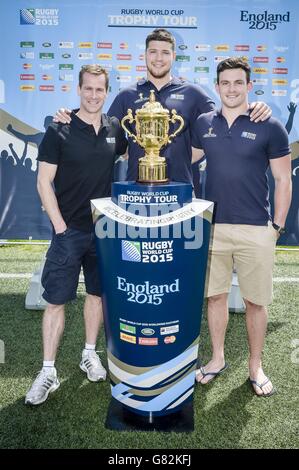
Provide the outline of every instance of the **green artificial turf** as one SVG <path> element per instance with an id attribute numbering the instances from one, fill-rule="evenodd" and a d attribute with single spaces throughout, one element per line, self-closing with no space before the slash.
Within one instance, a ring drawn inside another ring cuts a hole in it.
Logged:
<path id="1" fill-rule="evenodd" d="M 254 395 L 248 383 L 247 358 L 248 354 L 244 314 L 231 314 L 226 339 L 226 360 L 231 367 L 208 386 L 197 385 L 194 393 L 195 431 L 190 433 L 138 432 L 118 432 L 105 429 L 105 421 L 110 399 L 109 381 L 102 383 L 90 383 L 79 369 L 80 356 L 84 341 L 82 310 L 85 289 L 80 284 L 77 301 L 67 306 L 65 330 L 56 363 L 61 386 L 42 406 L 30 407 L 24 405 L 24 396 L 40 368 L 42 355 L 41 332 L 42 311 L 25 310 L 23 306 L 30 279 L 0 279 L 0 340 L 5 344 L 5 362 L 0 364 L 0 448 L 59 449 L 91 448 L 106 449 L 178 449 L 299 448 L 299 411 L 299 333 L 298 328 L 299 282 L 275 282 L 275 300 L 270 308 L 268 329 L 263 359 L 265 371 L 278 389 L 278 393 L 269 399 L 259 398 Z M 30 273 L 37 269 L 47 246 L 1 246 L 0 251 L 0 273 Z M 299 252 L 279 252 L 276 256 L 275 277 L 299 277 Z M 209 357 L 210 349 L 205 309 L 201 332 L 200 357 L 204 363 Z M 102 331 L 97 345 L 106 366 L 105 341 Z"/>

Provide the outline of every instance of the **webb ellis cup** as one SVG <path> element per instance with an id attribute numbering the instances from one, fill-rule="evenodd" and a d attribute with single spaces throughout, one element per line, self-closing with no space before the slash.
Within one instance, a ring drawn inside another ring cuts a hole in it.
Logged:
<path id="1" fill-rule="evenodd" d="M 171 110 L 172 116 L 170 117 L 168 109 L 163 108 L 161 104 L 155 100 L 154 90 L 151 90 L 149 100 L 142 108 L 136 110 L 135 117 L 133 117 L 132 110 L 128 109 L 127 115 L 122 119 L 121 124 L 129 137 L 132 137 L 134 142 L 136 142 L 145 149 L 145 155 L 139 159 L 138 176 L 138 182 L 150 184 L 165 183 L 168 181 L 167 174 L 167 165 L 164 157 L 159 156 L 159 152 L 162 147 L 167 144 L 181 131 L 184 125 L 184 121 L 182 117 L 177 114 L 175 110 Z M 179 126 L 173 134 L 169 135 L 169 122 L 174 124 L 178 120 Z M 126 120 L 131 124 L 135 121 L 136 135 L 131 132 L 125 125 Z"/>

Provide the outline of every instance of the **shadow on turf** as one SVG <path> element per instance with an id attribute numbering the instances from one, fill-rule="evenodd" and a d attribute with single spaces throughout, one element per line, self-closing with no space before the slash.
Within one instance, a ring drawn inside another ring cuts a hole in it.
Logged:
<path id="1" fill-rule="evenodd" d="M 208 402 L 209 388 L 201 386 L 197 396 L 195 409 L 197 409 L 195 419 L 197 431 L 200 437 L 199 447 L 207 449 L 234 448 L 238 447 L 238 443 L 242 437 L 244 431 L 251 416 L 246 407 L 254 397 L 248 385 L 247 380 L 239 386 L 233 389 L 226 398 L 222 399 L 221 394 L 222 390 L 220 388 L 219 399 L 216 404 L 203 412 L 202 410 Z M 221 380 L 225 380 L 224 375 Z"/>
<path id="2" fill-rule="evenodd" d="M 82 372 L 79 370 L 66 380 L 61 377 L 61 387 L 50 396 L 46 402 L 38 406 L 25 406 L 23 397 L 0 411 L 0 428 L 5 431 L 1 433 L 0 442 L 0 448 L 24 448 L 28 449 L 45 448 L 79 448 L 98 447 L 100 441 L 94 430 L 103 431 L 110 395 L 109 382 L 92 383 L 87 380 Z M 92 436 L 87 431 L 88 429 L 92 430 Z"/>
<path id="3" fill-rule="evenodd" d="M 41 449 L 94 448 L 109 447 L 109 433 L 104 426 L 110 397 L 109 382 L 93 384 L 87 381 L 79 371 L 61 383 L 61 387 L 43 404 L 35 407 L 24 406 L 24 396 L 0 411 L 0 426 L 3 431 L 0 438 L 0 448 L 21 449 Z M 253 395 L 246 382 L 233 390 L 225 399 L 221 400 L 221 388 L 219 395 L 219 401 L 212 407 L 202 411 L 208 398 L 208 389 L 201 387 L 200 392 L 196 391 L 195 406 L 195 424 L 196 432 L 199 436 L 198 448 L 234 448 L 240 439 L 250 417 L 250 413 L 246 409 L 246 405 L 252 400 Z M 106 436 L 105 442 L 103 442 L 103 431 Z"/>
<path id="4" fill-rule="evenodd" d="M 243 313 L 233 313 L 229 315 L 229 320 L 226 332 L 225 341 L 225 359 L 229 366 L 229 370 L 233 370 L 239 364 L 248 357 L 248 344 L 245 314 Z M 205 311 L 203 318 L 199 346 L 199 350 L 197 364 L 197 369 L 202 365 L 204 366 L 210 360 L 212 353 L 211 343 L 208 331 L 207 320 Z M 270 342 L 270 336 L 278 331 L 286 325 L 286 322 L 272 321 L 268 321 L 265 343 L 266 348 Z M 271 351 L 271 347 L 269 344 L 269 351 Z"/>

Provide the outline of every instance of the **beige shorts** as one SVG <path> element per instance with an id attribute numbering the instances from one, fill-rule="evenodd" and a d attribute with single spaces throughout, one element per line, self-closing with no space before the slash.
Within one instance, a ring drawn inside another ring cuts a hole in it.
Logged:
<path id="1" fill-rule="evenodd" d="M 229 292 L 231 287 L 233 266 L 236 269 L 241 293 L 242 297 L 255 304 L 265 306 L 272 302 L 273 290 L 273 284 L 272 280 L 277 232 L 272 226 L 271 221 L 265 226 L 260 226 L 236 224 L 216 224 L 212 227 L 208 261 L 205 291 L 205 296 L 209 297 L 220 294 Z"/>

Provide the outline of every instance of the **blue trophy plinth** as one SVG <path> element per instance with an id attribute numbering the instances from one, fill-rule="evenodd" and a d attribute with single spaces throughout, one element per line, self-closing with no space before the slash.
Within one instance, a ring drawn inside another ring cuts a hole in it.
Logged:
<path id="1" fill-rule="evenodd" d="M 184 183 L 175 183 L 148 185 L 130 182 L 121 182 L 112 184 L 112 198 L 91 200 L 97 242 L 97 250 L 102 287 L 103 310 L 112 398 L 107 419 L 106 426 L 113 429 L 155 429 L 179 431 L 193 430 L 193 396 L 204 291 L 205 278 L 213 203 L 192 198 L 192 186 Z"/>

